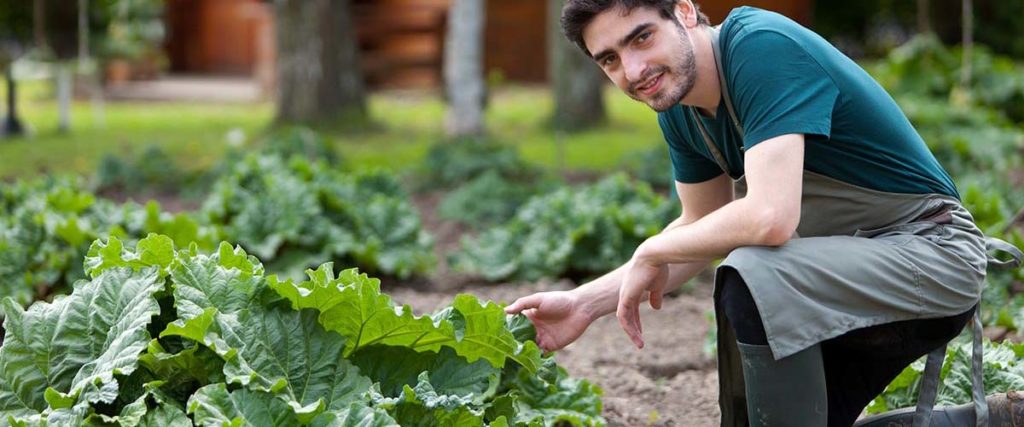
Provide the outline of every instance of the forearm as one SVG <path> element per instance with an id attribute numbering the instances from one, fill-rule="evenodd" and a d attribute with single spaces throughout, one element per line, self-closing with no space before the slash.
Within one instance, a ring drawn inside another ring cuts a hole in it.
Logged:
<path id="1" fill-rule="evenodd" d="M 658 265 L 707 261 L 725 256 L 734 249 L 744 246 L 777 246 L 783 244 L 793 233 L 787 228 L 786 221 L 780 221 L 764 203 L 747 198 L 742 198 L 734 201 L 692 223 L 667 230 L 645 241 L 637 251 L 637 256 L 647 263 Z"/>
<path id="2" fill-rule="evenodd" d="M 593 320 L 616 311 L 619 297 L 619 290 L 629 263 L 627 263 L 599 278 L 578 287 L 572 291 L 583 301 L 584 308 Z M 674 288 L 682 285 L 703 270 L 707 265 L 709 261 L 701 261 L 669 265 L 669 288 Z"/>

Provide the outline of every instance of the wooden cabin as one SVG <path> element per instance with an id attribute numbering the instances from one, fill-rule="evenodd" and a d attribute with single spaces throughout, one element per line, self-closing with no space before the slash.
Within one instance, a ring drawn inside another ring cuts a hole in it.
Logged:
<path id="1" fill-rule="evenodd" d="M 273 5 L 261 0 L 166 0 L 167 39 L 166 48 L 171 72 L 186 73 L 252 75 L 266 85 L 272 84 L 274 69 Z M 451 0 L 350 0 L 353 4 L 353 12 L 366 80 L 370 87 L 438 87 L 442 82 L 441 72 L 447 12 Z M 485 69 L 490 77 L 513 82 L 540 83 L 546 81 L 547 63 L 545 52 L 547 37 L 562 34 L 548 35 L 545 30 L 546 0 L 486 0 Z M 744 4 L 777 11 L 807 25 L 811 17 L 812 0 L 705 0 L 700 6 L 713 22 L 720 22 L 732 8 Z"/>

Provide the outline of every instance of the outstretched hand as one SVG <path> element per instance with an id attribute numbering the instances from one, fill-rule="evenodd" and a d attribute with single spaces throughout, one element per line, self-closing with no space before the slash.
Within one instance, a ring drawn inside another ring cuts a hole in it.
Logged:
<path id="1" fill-rule="evenodd" d="M 504 309 L 507 314 L 513 314 L 522 313 L 533 322 L 536 332 L 536 344 L 545 351 L 553 351 L 563 348 L 577 339 L 594 320 L 586 310 L 577 295 L 566 291 L 553 291 L 533 294 L 519 299 Z"/>
<path id="2" fill-rule="evenodd" d="M 630 263 L 620 290 L 616 315 L 621 327 L 638 348 L 643 348 L 642 327 L 639 314 L 639 306 L 645 293 L 649 293 L 651 308 L 660 309 L 662 305 L 663 294 L 666 288 L 669 274 L 668 264 L 655 265 L 644 262 L 636 257 Z"/>

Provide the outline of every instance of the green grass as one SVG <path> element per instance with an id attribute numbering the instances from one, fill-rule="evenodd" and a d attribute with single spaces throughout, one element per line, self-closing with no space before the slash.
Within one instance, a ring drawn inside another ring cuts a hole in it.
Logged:
<path id="1" fill-rule="evenodd" d="M 103 126 L 97 119 L 89 101 L 77 102 L 73 104 L 71 132 L 57 132 L 57 108 L 50 85 L 42 82 L 30 82 L 21 86 L 19 111 L 23 121 L 33 129 L 31 137 L 0 140 L 0 178 L 14 178 L 54 172 L 91 173 L 105 153 L 126 154 L 137 153 L 150 144 L 158 145 L 179 161 L 184 169 L 201 169 L 215 163 L 229 147 L 226 136 L 232 130 L 239 129 L 250 139 L 256 139 L 265 132 L 273 117 L 273 105 L 268 102 L 249 104 L 146 103 L 107 102 L 103 110 Z M 544 88 L 507 86 L 493 91 L 485 122 L 490 135 L 497 140 L 517 146 L 527 160 L 552 168 L 560 166 L 576 170 L 610 171 L 618 168 L 630 153 L 663 144 L 654 113 L 645 106 L 632 101 L 612 87 L 607 88 L 608 123 L 600 128 L 560 136 L 566 158 L 559 160 L 555 132 L 549 122 L 553 102 Z M 444 103 L 434 92 L 388 92 L 372 96 L 370 102 L 372 126 L 346 131 L 344 125 L 327 127 L 325 132 L 346 160 L 356 168 L 380 167 L 400 171 L 419 165 L 431 144 L 444 140 Z M 0 88 L 0 96 L 5 96 L 5 88 Z"/>

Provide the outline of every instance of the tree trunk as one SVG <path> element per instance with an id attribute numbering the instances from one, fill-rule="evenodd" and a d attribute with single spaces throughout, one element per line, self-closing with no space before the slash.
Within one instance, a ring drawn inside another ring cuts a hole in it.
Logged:
<path id="1" fill-rule="evenodd" d="M 24 129 L 19 118 L 17 117 L 16 100 L 16 83 L 13 77 L 12 65 L 6 67 L 6 75 L 8 91 L 7 92 L 7 111 L 0 134 L 6 137 L 13 136 L 18 136 L 24 134 Z"/>
<path id="2" fill-rule="evenodd" d="M 353 119 L 362 120 L 366 114 L 366 96 L 349 0 L 275 0 L 277 44 L 278 87 L 276 122 L 281 123 L 309 123 L 343 119 Z"/>
<path id="3" fill-rule="evenodd" d="M 454 0 L 449 10 L 448 21 L 448 31 L 446 35 L 444 59 L 444 70 L 445 88 L 449 105 L 446 121 L 446 129 L 449 137 L 455 138 L 480 135 L 484 133 L 483 113 L 484 109 L 485 87 L 483 71 L 483 48 L 485 9 L 485 0 Z"/>
<path id="4" fill-rule="evenodd" d="M 917 32 L 923 34 L 932 32 L 930 21 L 930 0 L 917 0 Z"/>
<path id="5" fill-rule="evenodd" d="M 56 76 L 58 105 L 58 132 L 69 132 L 71 125 L 71 110 L 73 77 L 72 72 L 71 65 L 66 62 L 58 61 L 55 65 L 57 72 Z"/>
<path id="6" fill-rule="evenodd" d="M 588 57 L 564 37 L 559 20 L 564 0 L 547 0 L 548 4 L 547 18 L 548 30 L 549 79 L 554 95 L 554 106 L 553 123 L 556 129 L 565 130 L 577 130 L 593 126 L 606 121 L 606 113 L 602 90 L 606 77 L 593 60 Z"/>
<path id="7" fill-rule="evenodd" d="M 972 77 L 972 61 L 973 39 L 973 4 L 972 0 L 962 0 L 962 54 L 961 85 L 965 90 L 969 90 Z"/>

